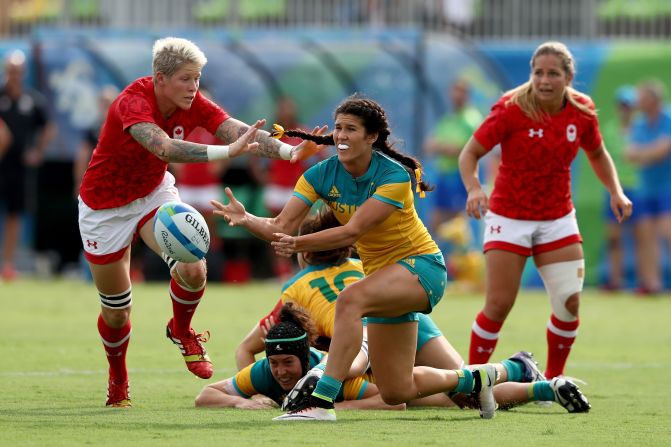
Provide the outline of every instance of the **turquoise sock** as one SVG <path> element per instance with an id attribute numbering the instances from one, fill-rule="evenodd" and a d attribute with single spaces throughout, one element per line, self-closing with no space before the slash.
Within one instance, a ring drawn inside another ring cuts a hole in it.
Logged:
<path id="1" fill-rule="evenodd" d="M 326 363 L 320 363 L 314 367 L 312 368 L 315 369 L 319 369 L 323 371 L 325 371 L 326 367 Z"/>
<path id="2" fill-rule="evenodd" d="M 514 360 L 508 359 L 501 362 L 506 370 L 508 375 L 507 382 L 520 382 L 523 378 L 523 367 L 521 363 Z"/>
<path id="3" fill-rule="evenodd" d="M 473 390 L 473 374 L 471 370 L 467 369 L 462 369 L 456 371 L 458 375 L 458 383 L 454 391 L 462 393 L 471 393 Z"/>
<path id="4" fill-rule="evenodd" d="M 555 401 L 555 395 L 550 385 L 550 381 L 541 381 L 533 383 L 533 395 L 532 397 L 534 401 Z"/>
<path id="5" fill-rule="evenodd" d="M 315 389 L 312 394 L 315 397 L 321 398 L 321 399 L 333 402 L 335 401 L 338 394 L 343 383 L 327 375 L 323 375 L 321 379 L 319 380 Z"/>

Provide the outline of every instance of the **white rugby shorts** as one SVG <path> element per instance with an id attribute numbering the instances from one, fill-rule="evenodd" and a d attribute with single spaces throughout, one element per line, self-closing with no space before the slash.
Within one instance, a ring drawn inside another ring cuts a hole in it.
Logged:
<path id="1" fill-rule="evenodd" d="M 527 256 L 550 251 L 570 245 L 574 243 L 582 242 L 574 209 L 568 214 L 558 219 L 537 221 L 512 219 L 488 211 L 484 220 L 485 225 L 483 243 L 484 252 L 494 249 L 507 251 Z"/>
<path id="2" fill-rule="evenodd" d="M 161 205 L 170 201 L 181 201 L 172 173 L 166 172 L 162 181 L 151 193 L 126 205 L 115 208 L 96 210 L 90 208 L 79 197 L 79 227 L 85 256 L 89 262 L 96 264 L 108 264 L 121 259 L 143 225 L 152 218 L 156 211 Z"/>

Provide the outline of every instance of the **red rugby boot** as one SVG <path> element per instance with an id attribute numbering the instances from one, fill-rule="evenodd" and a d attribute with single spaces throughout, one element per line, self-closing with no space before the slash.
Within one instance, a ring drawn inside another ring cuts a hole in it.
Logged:
<path id="1" fill-rule="evenodd" d="M 184 337 L 178 337 L 172 333 L 172 318 L 168 323 L 166 329 L 166 335 L 172 342 L 178 346 L 183 356 L 189 371 L 200 378 L 207 379 L 213 375 L 213 369 L 212 364 L 204 348 L 201 343 L 208 342 L 210 334 L 208 330 L 200 334 L 196 334 L 192 328 L 189 329 L 189 333 Z"/>
<path id="2" fill-rule="evenodd" d="M 123 382 L 117 383 L 110 378 L 108 385 L 108 392 L 107 397 L 106 406 L 111 407 L 127 408 L 132 406 L 131 400 L 129 394 L 129 383 L 127 380 Z"/>

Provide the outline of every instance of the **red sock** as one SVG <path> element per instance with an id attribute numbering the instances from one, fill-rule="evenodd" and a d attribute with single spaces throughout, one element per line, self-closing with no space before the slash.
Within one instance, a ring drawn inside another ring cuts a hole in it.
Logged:
<path id="1" fill-rule="evenodd" d="M 111 328 L 105 322 L 100 313 L 97 324 L 99 333 L 101 337 L 109 365 L 109 372 L 110 378 L 116 383 L 120 383 L 128 380 L 128 375 L 126 367 L 126 355 L 131 333 L 131 324 L 130 319 L 122 328 Z"/>
<path id="2" fill-rule="evenodd" d="M 472 327 L 469 354 L 469 364 L 480 364 L 488 362 L 495 348 L 498 341 L 498 334 L 504 322 L 495 322 L 486 317 L 482 311 L 476 317 Z"/>
<path id="3" fill-rule="evenodd" d="M 171 279 L 170 286 L 170 294 L 172 299 L 173 313 L 172 331 L 175 336 L 184 336 L 188 334 L 194 312 L 197 307 L 200 300 L 204 293 L 205 286 L 199 290 L 188 290 L 179 285 L 174 279 Z"/>
<path id="4" fill-rule="evenodd" d="M 545 373 L 546 378 L 550 379 L 563 374 L 564 370 L 571 348 L 576 337 L 579 324 L 579 318 L 571 322 L 560 321 L 553 313 L 547 326 L 548 361 Z"/>

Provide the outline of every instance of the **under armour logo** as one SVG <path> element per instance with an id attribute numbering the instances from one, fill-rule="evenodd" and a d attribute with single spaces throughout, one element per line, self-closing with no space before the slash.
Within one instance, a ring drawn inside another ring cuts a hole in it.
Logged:
<path id="1" fill-rule="evenodd" d="M 571 349 L 572 347 L 572 345 L 565 345 L 560 343 L 557 347 L 561 350 L 566 349 Z"/>
<path id="2" fill-rule="evenodd" d="M 489 354 L 493 353 L 494 348 L 483 348 L 482 346 L 478 346 L 476 350 L 479 353 L 489 353 Z"/>
<path id="3" fill-rule="evenodd" d="M 87 247 L 90 248 L 96 249 L 98 248 L 97 243 L 97 241 L 92 241 L 87 239 Z"/>
<path id="4" fill-rule="evenodd" d="M 543 136 L 544 130 L 541 128 L 537 130 L 530 128 L 529 130 L 529 134 L 528 134 L 530 138 L 534 138 L 532 137 L 537 136 L 540 138 L 544 137 Z"/>
<path id="5" fill-rule="evenodd" d="M 493 226 L 490 226 L 490 234 L 494 234 L 495 233 L 500 234 L 501 232 L 501 225 L 495 226 L 491 225 Z"/>

